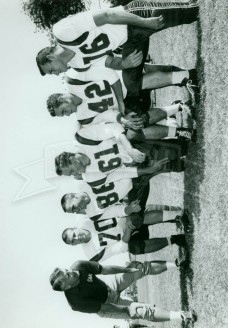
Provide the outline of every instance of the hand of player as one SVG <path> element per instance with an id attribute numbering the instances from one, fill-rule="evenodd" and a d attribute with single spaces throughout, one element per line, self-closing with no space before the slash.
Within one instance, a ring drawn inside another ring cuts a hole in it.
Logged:
<path id="1" fill-rule="evenodd" d="M 138 150 L 133 148 L 132 148 L 129 153 L 133 160 L 138 163 L 142 163 L 145 159 L 146 155 Z"/>
<path id="2" fill-rule="evenodd" d="M 126 218 L 125 228 L 131 231 L 135 230 L 136 228 L 132 223 L 130 218 Z"/>
<path id="3" fill-rule="evenodd" d="M 136 49 L 134 52 L 129 55 L 124 59 L 122 61 L 122 68 L 125 69 L 126 69 L 139 66 L 142 62 L 143 58 L 143 55 L 141 51 L 139 52 L 138 53 Z"/>
<path id="4" fill-rule="evenodd" d="M 143 127 L 143 122 L 142 118 L 136 116 L 138 115 L 134 112 L 132 112 L 130 113 L 126 115 L 125 115 L 124 119 L 128 120 L 127 121 L 125 124 L 126 127 L 129 128 L 133 129 L 134 130 L 142 129 Z"/>
<path id="5" fill-rule="evenodd" d="M 146 21 L 146 28 L 152 29 L 154 30 L 158 30 L 162 29 L 165 25 L 164 19 L 162 15 L 158 16 L 160 17 L 155 17 L 147 18 Z"/>
<path id="6" fill-rule="evenodd" d="M 141 206 L 139 204 L 139 200 L 134 200 L 136 201 L 131 202 L 131 204 L 127 206 L 126 205 L 125 211 L 126 215 L 129 215 L 133 213 L 137 213 L 141 210 Z"/>
<path id="7" fill-rule="evenodd" d="M 157 161 L 153 160 L 150 162 L 151 173 L 154 173 L 159 171 L 163 169 L 166 164 L 170 162 L 171 161 L 167 158 L 160 160 Z"/>

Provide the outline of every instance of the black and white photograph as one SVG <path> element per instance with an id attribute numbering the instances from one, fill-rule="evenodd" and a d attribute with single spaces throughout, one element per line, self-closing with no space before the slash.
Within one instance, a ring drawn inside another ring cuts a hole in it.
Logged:
<path id="1" fill-rule="evenodd" d="M 61 328 L 66 327 L 121 328 L 228 328 L 228 98 L 228 0 L 0 0 L 2 96 L 1 113 L 1 247 L 1 325 L 5 328 Z"/>

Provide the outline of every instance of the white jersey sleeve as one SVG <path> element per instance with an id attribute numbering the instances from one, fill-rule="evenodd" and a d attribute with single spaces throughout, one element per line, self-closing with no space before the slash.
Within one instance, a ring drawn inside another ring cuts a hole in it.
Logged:
<path id="1" fill-rule="evenodd" d="M 61 20 L 53 26 L 53 33 L 56 38 L 59 45 L 65 48 L 69 48 L 75 52 L 75 55 L 68 64 L 75 69 L 86 70 L 90 68 L 90 66 L 97 62 L 102 58 L 123 44 L 127 41 L 127 25 L 107 24 L 100 26 L 96 26 L 93 17 L 94 13 L 88 10 L 87 12 L 79 13 L 75 15 L 71 15 Z M 116 10 L 124 10 L 122 6 L 114 8 Z"/>
<path id="2" fill-rule="evenodd" d="M 108 183 L 120 180 L 126 179 L 130 179 L 138 177 L 137 167 L 127 167 L 124 165 L 123 165 L 117 169 L 113 172 L 108 175 L 106 181 L 106 183 Z"/>
<path id="3" fill-rule="evenodd" d="M 123 133 L 125 132 L 125 131 L 121 124 L 117 123 L 109 123 L 105 124 L 101 123 L 103 124 L 95 124 L 91 126 L 85 127 L 82 128 L 75 137 L 78 142 L 82 144 L 92 144 L 92 141 L 99 142 L 115 137 L 118 141 L 119 136 Z"/>
<path id="4" fill-rule="evenodd" d="M 103 261 L 103 260 L 107 259 L 112 256 L 128 250 L 128 246 L 126 243 L 122 242 L 122 238 L 124 230 L 126 219 L 124 218 L 111 218 L 107 220 L 100 219 L 93 221 L 86 219 L 80 226 L 80 228 L 85 229 L 90 231 L 92 235 L 91 239 L 88 243 L 82 244 L 84 252 L 89 260 Z"/>
<path id="5" fill-rule="evenodd" d="M 97 27 L 94 21 L 92 12 L 90 11 L 86 11 L 84 12 L 78 13 L 74 15 L 71 15 L 61 20 L 55 24 L 53 26 L 53 33 L 57 39 L 59 39 L 67 42 L 68 41 L 72 41 L 78 38 L 84 33 L 93 29 Z"/>

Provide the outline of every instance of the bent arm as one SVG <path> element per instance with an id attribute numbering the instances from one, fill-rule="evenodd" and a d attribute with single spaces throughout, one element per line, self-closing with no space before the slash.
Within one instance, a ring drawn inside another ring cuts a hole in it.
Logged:
<path id="1" fill-rule="evenodd" d="M 144 161 L 145 159 L 145 154 L 144 154 L 136 149 L 133 148 L 131 144 L 127 138 L 125 134 L 121 133 L 123 134 L 120 134 L 118 139 L 119 141 L 123 146 L 128 153 L 135 162 L 139 162 L 140 163 Z"/>
<path id="2" fill-rule="evenodd" d="M 122 85 L 120 80 L 117 80 L 113 85 L 112 83 L 111 87 L 113 91 L 116 98 L 118 104 L 119 112 L 122 114 L 124 114 L 125 110 L 125 107 L 123 99 L 124 99 L 123 94 Z"/>
<path id="3" fill-rule="evenodd" d="M 106 275 L 112 274 L 125 273 L 129 273 L 134 272 L 139 270 L 135 268 L 124 267 L 111 265 L 110 266 L 106 265 L 102 265 L 102 267 L 101 274 Z"/>
<path id="4" fill-rule="evenodd" d="M 110 9 L 108 10 L 102 10 L 93 14 L 93 18 L 96 25 L 97 26 L 101 26 L 106 24 L 110 24 L 117 25 L 117 24 L 124 25 L 130 25 L 137 26 L 145 28 L 149 28 L 153 29 L 157 27 L 153 23 L 153 21 L 157 21 L 157 17 L 154 17 L 149 19 L 140 17 L 134 14 L 129 13 L 123 10 L 120 10 Z"/>

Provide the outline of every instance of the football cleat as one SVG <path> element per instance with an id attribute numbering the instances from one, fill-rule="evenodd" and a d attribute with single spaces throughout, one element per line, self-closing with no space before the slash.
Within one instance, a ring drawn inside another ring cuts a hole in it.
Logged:
<path id="1" fill-rule="evenodd" d="M 192 141 L 192 138 L 193 134 L 191 130 L 186 128 L 178 128 L 177 130 L 177 134 L 178 138 L 183 138 L 190 141 L 191 139 Z"/>
<path id="2" fill-rule="evenodd" d="M 182 224 L 184 228 L 184 230 L 185 233 L 191 232 L 189 231 L 191 230 L 190 223 L 187 212 L 186 210 L 183 210 L 182 214 L 177 216 L 176 215 L 175 221 L 178 228 L 180 228 Z"/>
<path id="3" fill-rule="evenodd" d="M 190 311 L 182 311 L 181 315 L 182 321 L 184 324 L 193 323 L 197 321 L 197 315 L 194 310 Z"/>
<path id="4" fill-rule="evenodd" d="M 182 114 L 186 114 L 187 115 L 192 116 L 191 109 L 186 103 L 182 102 L 180 102 L 179 109 L 180 112 L 181 110 Z"/>
<path id="5" fill-rule="evenodd" d="M 181 247 L 186 247 L 187 245 L 186 241 L 185 236 L 184 234 L 180 234 L 178 235 L 172 235 L 171 238 L 171 244 L 175 244 Z"/>
<path id="6" fill-rule="evenodd" d="M 176 259 L 175 262 L 176 266 L 180 268 L 186 268 L 188 265 L 188 263 L 186 259 L 184 258 L 182 259 Z"/>

